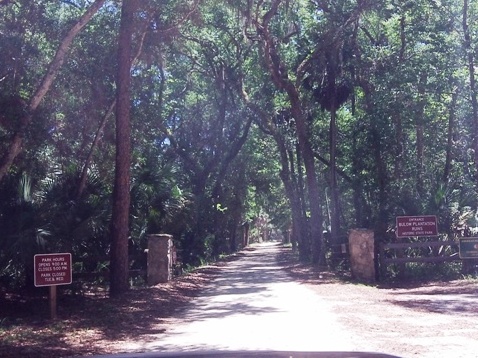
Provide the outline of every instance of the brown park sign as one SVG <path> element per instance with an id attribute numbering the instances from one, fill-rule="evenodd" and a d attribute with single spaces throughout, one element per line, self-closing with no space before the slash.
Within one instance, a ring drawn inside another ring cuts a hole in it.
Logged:
<path id="1" fill-rule="evenodd" d="M 70 253 L 55 253 L 53 254 L 39 254 L 34 256 L 34 285 L 38 287 L 43 286 L 50 286 L 71 284 L 72 280 L 72 259 Z"/>
<path id="2" fill-rule="evenodd" d="M 404 216 L 396 217 L 396 235 L 398 238 L 411 237 L 436 236 L 438 235 L 437 222 L 436 216 L 432 215 L 427 215 L 425 216 Z"/>

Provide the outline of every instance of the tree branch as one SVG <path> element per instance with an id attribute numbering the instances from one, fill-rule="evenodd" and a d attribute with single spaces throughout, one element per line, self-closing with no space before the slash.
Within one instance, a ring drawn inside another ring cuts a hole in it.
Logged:
<path id="1" fill-rule="evenodd" d="M 31 99 L 28 105 L 28 112 L 20 121 L 21 125 L 19 129 L 13 136 L 7 151 L 0 161 L 0 180 L 1 182 L 18 155 L 22 149 L 24 133 L 33 118 L 33 114 L 37 109 L 40 103 L 50 89 L 55 78 L 63 64 L 70 46 L 76 36 L 86 25 L 103 4 L 106 0 L 96 0 L 81 17 L 77 22 L 68 32 L 62 41 L 56 52 L 55 56 L 51 62 L 46 73 Z"/>

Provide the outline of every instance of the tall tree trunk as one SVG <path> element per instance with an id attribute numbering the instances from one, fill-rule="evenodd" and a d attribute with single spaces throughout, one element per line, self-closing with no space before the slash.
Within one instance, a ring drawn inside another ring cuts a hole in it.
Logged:
<path id="1" fill-rule="evenodd" d="M 116 155 L 115 178 L 113 197 L 113 206 L 111 232 L 110 294 L 115 297 L 129 289 L 128 276 L 129 267 L 128 254 L 129 217 L 130 195 L 131 136 L 130 119 L 131 98 L 130 93 L 131 71 L 131 47 L 134 24 L 134 14 L 136 6 L 136 0 L 124 0 L 122 6 L 118 45 L 117 99 L 116 114 Z"/>
<path id="2" fill-rule="evenodd" d="M 370 128 L 370 134 L 371 144 L 376 167 L 376 180 L 378 188 L 378 211 L 377 220 L 374 226 L 376 237 L 379 240 L 386 236 L 387 223 L 388 219 L 387 206 L 387 168 L 382 153 L 382 140 L 377 123 L 374 119 L 374 115 L 375 106 L 373 96 L 375 89 L 369 79 L 370 73 L 364 71 L 363 73 L 357 74 L 357 80 L 364 93 L 365 107 L 365 111 L 369 114 L 371 119 Z M 360 49 L 356 39 L 354 40 L 355 46 L 354 52 L 359 64 L 357 68 L 365 70 L 366 66 L 361 66 L 362 58 Z"/>
<path id="3" fill-rule="evenodd" d="M 306 224 L 307 214 L 308 209 L 305 188 L 306 190 L 306 186 L 304 182 L 305 175 L 304 174 L 303 164 L 302 153 L 298 144 L 296 144 L 294 153 L 291 149 L 289 155 L 290 166 L 295 182 L 299 199 L 302 216 L 304 219 L 304 224 Z M 304 242 L 310 242 L 310 234 L 306 230 L 304 238 Z M 294 158 L 295 160 L 295 166 L 294 163 Z"/>
<path id="4" fill-rule="evenodd" d="M 281 167 L 280 176 L 282 181 L 290 204 L 292 219 L 292 227 L 291 240 L 294 246 L 297 245 L 299 250 L 299 259 L 304 262 L 310 260 L 310 246 L 308 243 L 308 237 L 307 232 L 304 231 L 302 209 L 299 191 L 297 183 L 294 180 L 294 165 L 293 154 L 288 151 L 283 138 L 280 133 L 275 133 L 274 137 L 276 141 L 280 156 Z"/>
<path id="5" fill-rule="evenodd" d="M 340 200 L 337 176 L 338 178 L 337 161 L 337 130 L 336 117 L 337 111 L 335 103 L 334 103 L 331 110 L 330 129 L 330 175 L 331 197 L 331 209 L 330 232 L 330 240 L 329 244 L 331 247 L 333 258 L 334 259 L 338 251 L 340 228 Z M 335 259 L 331 261 L 336 263 Z M 337 97 L 335 93 L 333 97 Z"/>
<path id="6" fill-rule="evenodd" d="M 424 184 L 423 180 L 424 172 L 424 158 L 425 154 L 424 133 L 424 128 L 425 106 L 426 103 L 425 98 L 425 89 L 427 81 L 427 74 L 422 72 L 418 85 L 418 90 L 419 98 L 418 109 L 415 118 L 416 140 L 416 150 L 417 154 L 416 163 L 417 177 L 416 181 L 417 189 L 418 194 L 422 197 L 425 195 L 424 190 Z"/>
<path id="7" fill-rule="evenodd" d="M 325 264 L 325 255 L 322 229 L 323 223 L 323 218 L 321 210 L 321 205 L 322 199 L 319 190 L 318 181 L 315 169 L 315 162 L 314 155 L 310 141 L 308 127 L 299 97 L 299 95 L 295 88 L 289 87 L 289 98 L 291 102 L 293 116 L 296 120 L 297 133 L 300 151 L 304 165 L 307 185 L 308 199 L 308 205 L 310 213 L 310 217 L 308 221 L 310 229 L 310 236 L 312 247 L 312 262 L 322 265 Z"/>
<path id="8" fill-rule="evenodd" d="M 453 138 L 455 125 L 456 115 L 456 106 L 459 93 L 457 89 L 453 91 L 451 103 L 450 104 L 448 120 L 447 139 L 446 156 L 444 169 L 443 174 L 443 181 L 444 185 L 448 185 L 449 178 L 452 167 L 453 153 L 454 146 L 454 142 Z"/>
<path id="9" fill-rule="evenodd" d="M 392 115 L 392 119 L 394 124 L 395 134 L 395 156 L 394 161 L 395 165 L 394 170 L 394 179 L 396 182 L 400 182 L 402 177 L 403 166 L 404 150 L 404 140 L 403 131 L 402 116 L 399 111 L 395 111 Z"/>
<path id="10" fill-rule="evenodd" d="M 323 218 L 321 210 L 321 197 L 318 186 L 318 180 L 315 168 L 315 163 L 314 154 L 310 140 L 308 125 L 301 100 L 299 91 L 288 77 L 285 67 L 279 55 L 274 41 L 269 31 L 269 23 L 272 17 L 276 14 L 281 0 L 276 0 L 271 4 L 271 8 L 264 16 L 261 23 L 256 24 L 258 32 L 262 39 L 261 43 L 263 47 L 262 51 L 263 57 L 272 79 L 277 88 L 285 91 L 288 97 L 291 107 L 291 112 L 296 124 L 296 129 L 299 145 L 304 163 L 306 174 L 310 214 L 310 218 L 309 222 L 313 248 L 312 257 L 314 263 L 325 264 L 325 255 L 322 229 L 323 223 Z"/>
<path id="11" fill-rule="evenodd" d="M 336 159 L 337 153 L 337 123 L 336 119 L 337 115 L 337 98 L 336 75 L 336 61 L 338 61 L 338 57 L 333 54 L 329 60 L 328 71 L 329 92 L 331 97 L 330 110 L 330 126 L 329 130 L 330 140 L 330 178 L 331 198 L 330 243 L 332 246 L 332 252 L 335 253 L 335 247 L 338 243 L 338 238 L 340 226 L 339 207 L 339 195 L 337 177 L 337 163 Z"/>
<path id="12" fill-rule="evenodd" d="M 311 260 L 313 250 L 312 243 L 308 211 L 308 204 L 304 178 L 302 153 L 298 144 L 295 147 L 295 153 L 290 150 L 289 157 L 291 170 L 295 185 L 298 198 L 298 202 L 301 216 L 300 225 L 301 244 L 304 250 L 307 250 L 307 253 L 303 252 L 303 260 Z M 296 158 L 295 165 L 294 164 L 294 158 Z"/>
<path id="13" fill-rule="evenodd" d="M 24 117 L 20 120 L 21 126 L 15 133 L 12 138 L 9 146 L 6 152 L 0 160 L 0 183 L 7 173 L 16 158 L 22 150 L 24 136 L 27 128 L 33 119 L 34 113 L 38 108 L 41 102 L 50 89 L 55 79 L 63 64 L 71 44 L 76 36 L 87 24 L 103 4 L 106 0 L 96 0 L 88 9 L 68 32 L 60 44 L 53 59 L 50 64 L 46 73 L 29 102 L 27 112 Z"/>
<path id="14" fill-rule="evenodd" d="M 468 18 L 469 4 L 468 0 L 464 0 L 463 11 L 463 17 L 462 24 L 464 36 L 464 45 L 468 67 L 470 86 L 470 97 L 472 108 L 472 136 L 473 140 L 472 145 L 474 152 L 475 176 L 476 185 L 478 186 L 478 105 L 477 90 L 475 72 L 475 63 L 474 50 L 472 44 L 472 40 L 468 24 Z"/>
<path id="15" fill-rule="evenodd" d="M 397 110 L 392 113 L 392 119 L 394 123 L 395 127 L 395 131 L 396 145 L 395 153 L 396 155 L 394 160 L 395 164 L 394 173 L 394 179 L 396 182 L 400 182 L 402 177 L 404 154 L 404 143 L 403 128 L 402 115 L 401 111 Z M 405 54 L 407 46 L 406 37 L 406 19 L 403 13 L 400 18 L 400 42 L 401 44 L 399 54 L 399 64 L 402 65 L 406 62 L 405 59 Z M 399 103 L 403 103 L 404 102 L 402 93 L 397 95 L 396 102 Z"/>
<path id="16" fill-rule="evenodd" d="M 356 225 L 363 228 L 371 228 L 372 212 L 372 205 L 369 200 L 366 199 L 363 190 L 363 183 L 360 178 L 360 174 L 362 170 L 361 158 L 354 154 L 352 161 L 352 168 L 353 178 L 352 182 Z M 353 67 L 353 80 L 361 86 L 365 94 L 366 106 L 367 111 L 372 111 L 373 102 L 371 101 L 370 94 L 374 91 L 374 87 L 367 79 L 370 75 L 370 73 L 362 73 L 363 69 L 369 67 L 363 65 L 361 53 L 358 39 L 359 23 L 357 22 L 354 27 L 353 36 L 353 42 L 354 54 L 357 60 L 357 64 Z M 352 148 L 354 148 L 353 152 L 356 154 L 359 140 L 354 137 L 353 139 Z M 356 131 L 360 131 L 364 130 L 363 124 L 360 124 Z M 369 38 L 373 41 L 372 37 Z"/>
<path id="17" fill-rule="evenodd" d="M 378 188 L 378 211 L 377 220 L 374 228 L 377 238 L 380 239 L 386 236 L 387 223 L 388 219 L 387 208 L 388 197 L 387 192 L 387 168 L 382 153 L 382 141 L 377 123 L 373 119 L 374 104 L 373 103 L 373 97 L 374 87 L 365 79 L 360 77 L 359 81 L 360 85 L 364 92 L 365 102 L 365 107 L 371 118 L 370 131 L 371 144 L 376 167 L 376 180 Z"/>

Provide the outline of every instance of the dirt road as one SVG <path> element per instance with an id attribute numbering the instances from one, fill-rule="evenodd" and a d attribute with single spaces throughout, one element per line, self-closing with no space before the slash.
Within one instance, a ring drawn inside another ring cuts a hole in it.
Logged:
<path id="1" fill-rule="evenodd" d="M 276 260 L 281 246 L 269 243 L 253 247 L 238 260 L 228 263 L 217 278 L 207 286 L 203 292 L 174 324 L 163 333 L 144 335 L 140 340 L 123 341 L 117 350 L 130 352 L 212 350 L 276 350 L 299 351 L 361 351 L 385 353 L 402 357 L 478 357 L 478 290 L 475 282 L 401 289 L 380 289 L 376 287 L 338 282 L 325 276 L 305 283 L 292 278 Z"/>

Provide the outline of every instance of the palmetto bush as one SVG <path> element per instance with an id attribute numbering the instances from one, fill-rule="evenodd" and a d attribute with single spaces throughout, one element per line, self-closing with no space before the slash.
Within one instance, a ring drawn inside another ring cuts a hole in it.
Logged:
<path id="1" fill-rule="evenodd" d="M 33 254 L 44 251 L 49 233 L 39 215 L 40 209 L 39 203 L 33 198 L 30 178 L 25 174 L 18 178 L 11 178 L 3 183 L 1 190 L 2 196 L 2 200 L 0 200 L 0 230 L 2 234 L 0 244 L 0 275 L 4 281 L 10 284 L 23 284 L 27 281 L 31 281 L 33 265 Z"/>
<path id="2" fill-rule="evenodd" d="M 33 256 L 38 253 L 65 252 L 71 252 L 74 258 L 106 254 L 109 245 L 108 240 L 108 226 L 110 213 L 108 192 L 95 175 L 90 175 L 86 194 L 80 199 L 75 199 L 76 178 L 78 177 L 75 172 L 62 174 L 46 179 L 34 186 L 28 175 L 24 174 L 15 182 L 14 178 L 10 178 L 2 187 L 2 200 L 0 204 L 0 230 L 2 234 L 2 239 L 0 243 L 0 275 L 5 283 L 12 285 L 32 285 L 33 267 Z"/>
<path id="3" fill-rule="evenodd" d="M 3 182 L 0 189 L 1 196 L 0 207 L 0 277 L 4 283 L 13 286 L 25 285 L 29 287 L 33 286 L 33 255 L 40 253 L 67 252 L 72 253 L 73 261 L 86 261 L 108 257 L 110 245 L 109 229 L 111 218 L 111 186 L 104 182 L 93 168 L 90 172 L 85 190 L 79 199 L 77 194 L 79 171 L 74 168 L 50 176 L 40 181 L 34 181 L 26 174 L 16 178 L 12 176 Z M 175 183 L 175 174 L 163 168 L 157 172 L 146 170 L 135 172 L 131 190 L 130 254 L 135 255 L 143 252 L 147 245 L 147 235 L 162 232 L 172 234 L 179 239 L 192 221 L 191 216 L 192 198 Z"/>

